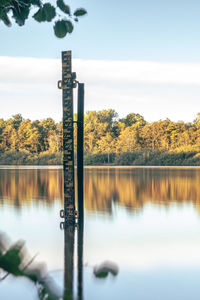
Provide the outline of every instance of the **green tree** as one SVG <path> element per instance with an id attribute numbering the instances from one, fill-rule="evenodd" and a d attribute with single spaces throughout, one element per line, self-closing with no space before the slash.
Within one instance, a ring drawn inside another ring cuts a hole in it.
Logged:
<path id="1" fill-rule="evenodd" d="M 144 119 L 140 114 L 131 113 L 129 114 L 124 118 L 120 121 L 124 123 L 126 127 L 132 126 L 133 124 L 138 123 L 141 125 L 145 125 L 146 121 Z"/>
<path id="2" fill-rule="evenodd" d="M 133 152 L 141 149 L 141 143 L 140 130 L 140 126 L 137 124 L 133 124 L 133 125 L 124 129 L 118 138 L 116 145 L 116 148 L 117 152 Z"/>
<path id="3" fill-rule="evenodd" d="M 54 153 L 56 153 L 61 152 L 62 148 L 62 124 L 61 122 L 57 124 L 55 130 L 51 130 L 49 134 L 48 133 L 48 138 L 49 152 Z"/>
<path id="4" fill-rule="evenodd" d="M 2 145 L 3 139 L 2 133 L 6 125 L 6 121 L 5 123 L 4 119 L 0 119 L 0 150 L 3 151 L 4 150 L 3 147 L 3 143 Z"/>
<path id="5" fill-rule="evenodd" d="M 3 130 L 1 136 L 1 150 L 6 151 L 14 150 L 15 149 L 16 141 L 16 134 L 15 129 L 11 126 L 13 125 L 7 124 Z"/>
<path id="6" fill-rule="evenodd" d="M 18 149 L 21 150 L 25 150 L 31 152 L 38 152 L 39 138 L 39 133 L 37 128 L 32 125 L 30 120 L 24 120 L 21 124 L 18 130 L 18 136 L 19 142 Z"/>
<path id="7" fill-rule="evenodd" d="M 24 119 L 23 118 L 21 114 L 15 114 L 17 115 L 13 115 L 12 118 L 8 119 L 6 122 L 6 123 L 11 125 L 13 128 L 17 130 L 21 124 Z"/>
<path id="8" fill-rule="evenodd" d="M 56 125 L 55 121 L 51 118 L 48 118 L 41 121 L 37 124 L 39 135 L 40 147 L 40 151 L 45 151 L 49 150 L 49 136 L 55 134 L 53 133 L 56 129 Z"/>
<path id="9" fill-rule="evenodd" d="M 98 139 L 97 146 L 97 152 L 100 153 L 110 154 L 110 153 L 114 152 L 115 148 L 115 141 L 110 133 L 108 133 L 110 132 L 106 133 L 106 135 L 104 135 L 99 141 Z"/>
<path id="10" fill-rule="evenodd" d="M 200 128 L 200 113 L 198 113 L 196 118 L 193 123 L 197 128 Z"/>
<path id="11" fill-rule="evenodd" d="M 108 133 L 110 133 L 112 137 L 113 135 L 114 137 L 113 130 L 113 129 L 117 121 L 117 114 L 114 110 L 110 109 L 109 110 L 95 111 L 88 112 L 85 117 L 85 151 L 88 152 L 94 152 L 92 151 L 98 152 L 98 141 Z"/>

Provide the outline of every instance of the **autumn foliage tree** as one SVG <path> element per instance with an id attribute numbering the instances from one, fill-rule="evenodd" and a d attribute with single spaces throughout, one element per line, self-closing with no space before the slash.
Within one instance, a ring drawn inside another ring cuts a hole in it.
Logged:
<path id="1" fill-rule="evenodd" d="M 192 123 L 177 122 L 173 122 L 168 119 L 156 121 L 151 123 L 145 121 L 141 115 L 132 113 L 123 118 L 119 118 L 117 113 L 112 109 L 99 111 L 90 111 L 85 114 L 84 145 L 85 154 L 98 155 L 107 155 L 105 159 L 109 160 L 109 155 L 119 155 L 123 154 L 129 157 L 127 153 L 135 153 L 139 151 L 144 151 L 144 157 L 148 159 L 149 151 L 173 153 L 195 153 L 200 156 L 200 128 L 199 113 Z M 24 119 L 19 113 L 8 120 L 0 119 L 0 152 L 5 153 L 11 151 L 24 151 L 36 155 L 43 153 L 61 153 L 62 149 L 62 122 L 57 123 L 51 118 L 32 121 L 28 119 Z M 75 147 L 76 145 L 76 126 L 74 129 Z"/>

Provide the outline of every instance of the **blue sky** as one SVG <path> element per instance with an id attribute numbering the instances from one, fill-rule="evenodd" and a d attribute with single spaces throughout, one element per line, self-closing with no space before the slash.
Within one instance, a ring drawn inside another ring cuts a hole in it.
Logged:
<path id="1" fill-rule="evenodd" d="M 200 2 L 194 0 L 188 1 L 170 0 L 166 1 L 148 0 L 133 1 L 129 0 L 119 1 L 74 0 L 68 2 L 73 8 L 84 7 L 88 10 L 88 15 L 82 18 L 75 28 L 73 34 L 61 40 L 56 38 L 53 34 L 52 24 L 39 24 L 32 20 L 28 21 L 24 27 L 19 27 L 14 24 L 10 29 L 0 23 L 1 36 L 0 59 L 0 102 L 1 108 L 0 117 L 6 118 L 14 113 L 22 112 L 25 117 L 34 118 L 40 118 L 50 116 L 56 119 L 61 119 L 61 107 L 55 112 L 56 106 L 61 96 L 56 89 L 56 82 L 59 78 L 60 58 L 61 51 L 70 49 L 72 50 L 77 73 L 86 84 L 86 110 L 114 108 L 122 116 L 130 112 L 140 113 L 149 121 L 161 119 L 168 117 L 174 120 L 192 121 L 197 113 L 200 112 L 200 83 L 198 79 L 200 68 Z M 26 74 L 22 75 L 29 63 L 24 57 L 31 58 L 38 58 L 39 65 L 30 61 L 32 68 L 31 84 L 33 89 L 28 94 Z M 49 72 L 53 73 L 47 89 L 52 91 L 51 95 L 42 90 L 42 83 L 48 82 L 44 77 L 49 77 Z M 15 72 L 15 86 L 12 85 L 14 79 L 10 80 L 9 74 L 13 74 L 12 66 L 9 62 L 9 57 L 15 57 L 13 68 Z M 120 67 L 123 71 L 121 85 L 119 80 L 114 84 L 115 72 L 121 73 Z M 46 59 L 57 59 L 53 69 L 49 69 Z M 37 81 L 37 77 L 41 79 L 40 89 L 32 84 Z M 33 106 L 40 102 L 40 112 L 34 111 Z M 104 68 L 99 70 L 99 61 L 103 64 Z M 40 65 L 43 70 L 43 78 L 40 74 Z M 106 80 L 103 71 L 110 75 Z M 29 103 L 28 107 L 24 106 L 27 100 Z M 112 60 L 118 68 L 113 67 Z M 14 88 L 19 92 L 14 94 Z M 1 80 L 6 77 L 8 81 Z M 122 61 L 126 61 L 123 66 Z M 40 91 L 40 95 L 36 90 Z"/>
<path id="2" fill-rule="evenodd" d="M 52 27 L 49 23 L 43 24 L 38 24 L 33 21 L 28 21 L 25 27 L 20 28 L 14 24 L 11 28 L 7 28 L 2 24 L 0 25 L 1 31 L 1 45 L 0 54 L 6 56 L 16 56 L 49 57 L 54 58 L 59 57 L 59 53 L 66 48 L 73 50 L 74 57 L 78 58 L 97 59 L 115 59 L 168 61 L 195 62 L 200 62 L 200 2 L 195 0 L 185 1 L 173 0 L 144 0 L 136 1 L 132 0 L 116 1 L 97 0 L 79 1 L 74 0 L 66 2 L 72 4 L 72 8 L 81 7 L 85 7 L 88 11 L 88 16 L 82 18 L 76 26 L 74 33 L 70 36 L 62 40 L 55 38 L 52 33 Z"/>

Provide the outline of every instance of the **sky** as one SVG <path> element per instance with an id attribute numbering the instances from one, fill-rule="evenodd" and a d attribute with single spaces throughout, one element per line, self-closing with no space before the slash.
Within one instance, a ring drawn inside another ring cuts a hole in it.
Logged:
<path id="1" fill-rule="evenodd" d="M 88 15 L 80 19 L 79 23 L 75 24 L 75 29 L 72 34 L 63 39 L 56 38 L 53 33 L 53 24 L 49 23 L 38 24 L 30 18 L 22 28 L 14 24 L 10 29 L 0 22 L 1 41 L 0 52 L 0 118 L 8 118 L 17 113 L 21 113 L 25 118 L 40 119 L 51 117 L 58 121 L 62 119 L 62 93 L 57 88 L 57 82 L 61 77 L 61 51 L 72 50 L 73 58 L 73 69 L 77 74 L 77 79 L 85 84 L 85 111 L 109 109 L 115 109 L 121 118 L 131 112 L 139 113 L 149 122 L 167 118 L 176 121 L 182 120 L 186 122 L 193 121 L 200 109 L 200 2 L 195 0 L 188 1 L 170 0 L 166 1 L 160 0 L 130 0 L 118 1 L 75 0 L 66 2 L 73 8 L 83 7 L 87 9 Z M 76 91 L 74 101 L 76 103 Z"/>

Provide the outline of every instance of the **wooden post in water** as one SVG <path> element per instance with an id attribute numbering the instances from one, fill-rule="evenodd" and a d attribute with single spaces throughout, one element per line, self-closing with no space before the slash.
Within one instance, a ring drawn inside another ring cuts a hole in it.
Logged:
<path id="1" fill-rule="evenodd" d="M 75 204 L 74 171 L 74 137 L 73 106 L 73 79 L 71 57 L 71 51 L 63 51 L 62 54 L 62 79 L 63 101 L 63 160 L 64 182 L 64 212 L 65 222 L 68 224 L 73 224 L 75 220 Z"/>
<path id="2" fill-rule="evenodd" d="M 77 125 L 77 180 L 78 202 L 79 217 L 78 228 L 78 247 L 77 251 L 78 257 L 78 281 L 77 279 L 78 287 L 78 300 L 83 300 L 83 244 L 84 240 L 83 236 L 84 232 L 84 180 L 84 84 L 79 82 L 78 87 L 78 102 Z"/>
<path id="3" fill-rule="evenodd" d="M 73 289 L 74 259 L 74 245 L 75 223 L 75 195 L 74 172 L 74 131 L 73 108 L 73 88 L 76 87 L 77 81 L 75 80 L 76 74 L 72 72 L 71 51 L 64 51 L 62 54 L 62 81 L 58 81 L 58 88 L 63 89 L 63 161 L 64 183 L 64 210 L 60 210 L 60 216 L 65 218 L 65 222 L 60 222 L 60 227 L 65 230 L 65 268 L 64 291 L 64 299 L 69 300 L 73 300 Z M 78 241 L 78 299 L 82 300 L 83 294 L 83 269 L 82 271 L 83 263 L 83 218 L 84 214 L 83 191 L 83 172 L 84 122 L 84 83 L 78 83 L 78 107 L 77 130 L 77 184 L 78 200 L 79 218 Z"/>
<path id="4" fill-rule="evenodd" d="M 83 220 L 84 214 L 84 207 L 83 186 L 84 166 L 83 158 L 84 156 L 84 84 L 79 82 L 78 87 L 78 104 L 77 125 L 77 182 L 78 202 L 78 206 L 79 216 L 80 220 Z"/>
<path id="5" fill-rule="evenodd" d="M 83 189 L 83 164 L 84 142 L 84 84 L 76 82 L 76 74 L 72 72 L 72 64 L 71 51 L 63 51 L 62 54 L 62 81 L 58 81 L 58 88 L 63 89 L 63 161 L 64 183 L 64 210 L 61 210 L 60 215 L 61 217 L 65 218 L 65 224 L 74 224 L 77 213 L 75 209 L 75 195 L 74 172 L 74 131 L 73 108 L 73 88 L 78 84 L 78 109 L 77 132 L 77 187 L 78 201 L 79 217 L 82 221 L 84 216 Z"/>

